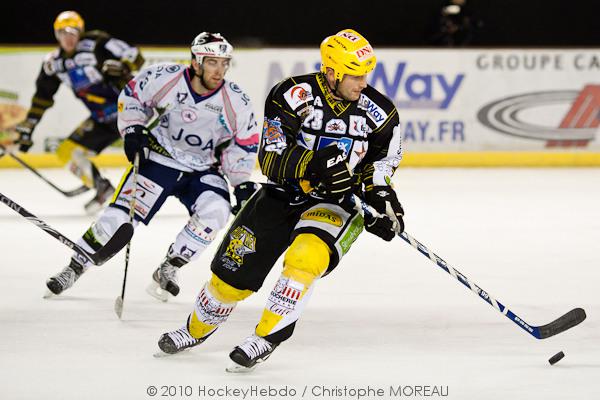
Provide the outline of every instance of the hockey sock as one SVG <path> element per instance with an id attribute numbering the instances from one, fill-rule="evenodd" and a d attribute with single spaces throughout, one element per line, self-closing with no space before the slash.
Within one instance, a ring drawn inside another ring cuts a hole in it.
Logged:
<path id="1" fill-rule="evenodd" d="M 264 337 L 273 334 L 295 323 L 300 316 L 311 295 L 315 285 L 315 280 L 325 272 L 329 264 L 330 256 L 330 250 L 326 243 L 313 234 L 299 234 L 286 253 L 284 260 L 284 269 L 269 297 L 259 323 L 256 328 L 256 335 Z"/>
<path id="2" fill-rule="evenodd" d="M 191 335 L 198 339 L 206 336 L 213 332 L 219 325 L 226 321 L 238 302 L 251 295 L 253 291 L 247 290 L 240 290 L 229 285 L 213 274 L 210 281 L 204 286 L 197 297 L 193 311 L 188 320 L 188 329 Z"/>

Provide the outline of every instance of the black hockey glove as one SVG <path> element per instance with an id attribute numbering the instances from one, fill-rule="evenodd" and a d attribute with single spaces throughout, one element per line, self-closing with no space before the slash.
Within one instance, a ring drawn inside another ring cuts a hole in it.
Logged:
<path id="1" fill-rule="evenodd" d="M 134 161 L 136 153 L 139 154 L 139 159 L 140 165 L 148 159 L 150 142 L 148 129 L 142 125 L 133 125 L 125 128 L 124 143 L 124 150 L 127 158 L 132 164 Z"/>
<path id="2" fill-rule="evenodd" d="M 374 186 L 372 190 L 366 192 L 365 196 L 367 204 L 374 208 L 383 217 L 377 218 L 370 216 L 365 216 L 365 229 L 369 232 L 374 234 L 388 241 L 392 240 L 396 233 L 400 233 L 404 231 L 404 220 L 403 222 L 404 211 L 400 203 L 397 198 L 395 191 L 389 186 Z"/>
<path id="3" fill-rule="evenodd" d="M 329 196 L 340 197 L 351 192 L 353 183 L 351 173 L 344 156 L 344 151 L 334 145 L 331 145 L 314 152 L 313 157 L 307 166 L 305 177 L 310 180 L 312 186 L 319 186 L 325 195 Z"/>
<path id="4" fill-rule="evenodd" d="M 232 207 L 231 211 L 233 215 L 237 215 L 237 214 L 244 205 L 250 198 L 258 189 L 260 187 L 256 183 L 249 181 L 236 185 L 234 189 L 234 194 L 236 198 L 236 205 Z"/>
<path id="5" fill-rule="evenodd" d="M 112 59 L 104 60 L 101 69 L 103 75 L 111 77 L 120 78 L 127 76 L 130 72 L 129 67 L 124 63 L 120 61 Z"/>
<path id="6" fill-rule="evenodd" d="M 365 215 L 364 224 L 365 230 L 387 241 L 391 241 L 395 237 L 396 233 L 394 229 L 394 224 L 390 218 L 386 214 L 379 218 L 369 215 Z"/>
<path id="7" fill-rule="evenodd" d="M 33 142 L 31 138 L 33 131 L 35 127 L 35 123 L 31 121 L 27 120 L 22 122 L 15 126 L 15 131 L 19 134 L 19 138 L 14 142 L 19 145 L 19 150 L 23 152 L 27 152 L 33 144 Z"/>

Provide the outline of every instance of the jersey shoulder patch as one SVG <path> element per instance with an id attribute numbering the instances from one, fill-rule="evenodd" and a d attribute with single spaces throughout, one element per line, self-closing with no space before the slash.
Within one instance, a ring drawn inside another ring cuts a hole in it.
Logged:
<path id="1" fill-rule="evenodd" d="M 235 106 L 243 109 L 251 108 L 251 103 L 250 98 L 240 86 L 236 83 L 232 81 L 228 81 L 226 80 L 224 84 L 224 89 Z"/>
<path id="2" fill-rule="evenodd" d="M 55 49 L 44 56 L 42 67 L 45 74 L 50 76 L 55 75 L 57 69 L 56 68 L 56 61 L 60 56 L 60 51 L 59 49 Z"/>
<path id="3" fill-rule="evenodd" d="M 304 82 L 293 85 L 293 86 L 283 93 L 284 99 L 291 109 L 295 111 L 300 108 L 305 108 L 313 100 L 312 87 L 308 83 Z"/>

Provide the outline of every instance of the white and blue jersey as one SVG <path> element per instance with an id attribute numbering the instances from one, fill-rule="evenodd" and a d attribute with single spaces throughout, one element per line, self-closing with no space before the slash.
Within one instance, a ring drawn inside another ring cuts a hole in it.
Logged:
<path id="1" fill-rule="evenodd" d="M 151 124 L 150 131 L 155 145 L 151 146 L 150 160 L 166 166 L 186 172 L 205 171 L 218 167 L 233 186 L 249 180 L 256 161 L 259 139 L 258 127 L 249 97 L 233 82 L 224 80 L 222 85 L 212 91 L 201 96 L 192 89 L 190 69 L 185 65 L 167 63 L 155 65 L 144 69 L 132 80 L 126 86 L 119 96 L 119 109 L 118 126 L 121 133 L 129 126 L 138 124 L 145 125 Z M 152 123 L 155 114 L 160 116 L 157 123 Z"/>

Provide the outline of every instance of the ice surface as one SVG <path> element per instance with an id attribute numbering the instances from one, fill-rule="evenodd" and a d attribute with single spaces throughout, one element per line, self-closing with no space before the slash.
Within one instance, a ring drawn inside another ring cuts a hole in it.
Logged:
<path id="1" fill-rule="evenodd" d="M 357 399 L 359 394 L 349 389 L 380 389 L 384 392 L 362 398 L 395 398 L 389 387 L 407 386 L 400 397 L 421 398 L 412 391 L 427 385 L 448 390 L 448 399 L 600 399 L 600 291 L 600 169 L 399 169 L 395 185 L 406 211 L 406 230 L 533 326 L 545 324 L 577 306 L 585 308 L 589 317 L 583 324 L 557 336 L 541 341 L 528 335 L 401 240 L 386 243 L 365 232 L 339 267 L 320 283 L 291 340 L 278 347 L 271 359 L 249 376 L 224 373 L 229 351 L 254 329 L 267 296 L 282 267 L 277 264 L 260 292 L 241 303 L 221 330 L 199 348 L 169 358 L 153 359 L 159 334 L 182 326 L 204 281 L 210 276 L 208 266 L 215 244 L 196 262 L 181 269 L 181 295 L 163 304 L 144 293 L 152 272 L 187 219 L 184 208 L 175 200 L 169 201 L 148 227 L 139 227 L 133 241 L 123 320 L 118 320 L 112 307 L 121 290 L 125 252 L 83 276 L 74 287 L 55 299 L 44 300 L 45 280 L 66 265 L 71 251 L 6 207 L 0 208 L 2 262 L 0 266 L 0 399 L 149 399 L 148 386 L 157 387 L 157 398 L 244 398 L 231 389 L 294 389 L 296 396 L 275 395 L 268 398 L 304 398 Z M 67 200 L 26 170 L 1 170 L 1 191 L 75 241 L 93 220 L 84 214 L 83 205 L 91 193 Z M 66 189 L 79 185 L 65 170 L 44 170 L 44 174 Z M 562 349 L 567 357 L 550 367 L 548 358 Z M 105 170 L 114 184 L 119 181 L 120 169 Z M 263 398 L 248 393 L 245 398 Z M 326 393 L 322 388 L 341 391 Z"/>

